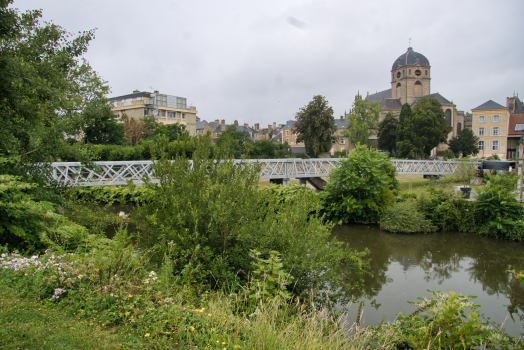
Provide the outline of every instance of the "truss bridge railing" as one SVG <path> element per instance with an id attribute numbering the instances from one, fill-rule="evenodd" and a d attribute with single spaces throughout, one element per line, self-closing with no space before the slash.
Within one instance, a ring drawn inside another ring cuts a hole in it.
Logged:
<path id="1" fill-rule="evenodd" d="M 157 183 L 152 167 L 153 161 L 114 161 L 112 162 L 96 162 L 90 166 L 84 165 L 78 162 L 60 162 L 52 163 L 52 179 L 60 183 L 78 186 L 123 185 L 131 181 L 136 184 L 143 184 L 146 177 L 153 183 Z M 289 179 L 298 178 L 327 177 L 332 169 L 338 167 L 340 163 L 340 158 L 321 158 L 317 159 L 271 159 L 249 160 L 235 160 L 238 165 L 260 165 L 260 179 L 283 179 L 286 183 Z M 474 162 L 431 161 L 419 160 L 392 160 L 398 175 L 447 175 L 463 171 L 468 167 L 476 168 L 480 163 Z"/>

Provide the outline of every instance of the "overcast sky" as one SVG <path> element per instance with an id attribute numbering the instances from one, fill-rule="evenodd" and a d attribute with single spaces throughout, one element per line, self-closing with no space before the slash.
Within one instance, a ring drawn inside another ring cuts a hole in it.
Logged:
<path id="1" fill-rule="evenodd" d="M 111 97 L 130 93 L 134 90 L 149 91 L 151 86 L 162 93 L 186 97 L 189 104 L 196 106 L 199 117 L 206 120 L 225 119 L 227 123 L 260 123 L 261 127 L 273 122 L 282 123 L 294 118 L 296 112 L 318 94 L 324 95 L 333 107 L 336 118 L 350 109 L 358 90 L 363 95 L 390 88 L 390 73 L 393 62 L 406 51 L 410 37 L 413 49 L 429 58 L 432 69 L 431 93 L 438 92 L 456 104 L 458 110 L 468 111 L 490 99 L 506 106 L 506 98 L 519 91 L 524 100 L 524 20 L 524 0 L 441 0 L 437 1 L 405 0 L 360 1 L 248 0 L 184 0 L 180 1 L 156 0 L 145 1 L 127 0 L 16 0 L 12 6 L 22 10 L 42 8 L 44 21 L 50 20 L 72 32 L 97 28 L 95 40 L 91 42 L 86 58 L 109 84 L 112 90 Z"/>

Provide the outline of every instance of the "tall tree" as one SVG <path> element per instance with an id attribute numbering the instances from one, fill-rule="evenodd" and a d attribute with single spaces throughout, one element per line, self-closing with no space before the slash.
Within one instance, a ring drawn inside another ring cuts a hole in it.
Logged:
<path id="1" fill-rule="evenodd" d="M 400 121 L 396 118 L 389 112 L 384 119 L 379 123 L 378 136 L 378 145 L 379 149 L 388 151 L 390 155 L 396 153 L 397 135 L 397 129 Z"/>
<path id="2" fill-rule="evenodd" d="M 334 135 L 337 129 L 336 125 L 334 124 L 333 109 L 328 103 L 325 97 L 321 95 L 316 95 L 307 105 L 301 108 L 296 114 L 296 121 L 294 125 L 295 128 L 293 132 L 298 135 L 297 142 L 304 142 L 307 156 L 315 158 L 320 154 L 324 152 L 328 152 L 331 148 L 333 143 L 336 139 Z"/>
<path id="3" fill-rule="evenodd" d="M 82 112 L 82 117 L 84 121 L 84 140 L 88 143 L 95 144 L 120 145 L 125 142 L 124 127 L 123 123 L 118 123 L 114 114 L 111 110 L 111 108 L 106 99 L 95 99 L 90 102 Z"/>
<path id="4" fill-rule="evenodd" d="M 138 119 L 130 117 L 123 113 L 122 119 L 125 137 L 132 146 L 136 146 L 137 145 L 144 140 L 150 137 L 154 132 L 153 128 L 154 124 L 150 122 L 154 117 L 150 116 L 146 116 Z"/>
<path id="5" fill-rule="evenodd" d="M 237 130 L 236 125 L 228 125 L 225 131 L 221 133 L 216 142 L 219 147 L 224 147 L 229 149 L 229 154 L 235 158 L 238 159 L 242 157 L 243 150 L 250 141 L 250 137 L 248 131 L 241 131 Z"/>
<path id="6" fill-rule="evenodd" d="M 404 141 L 404 137 L 402 127 L 403 124 L 404 126 L 404 122 L 411 114 L 411 108 L 410 104 L 406 103 L 402 106 L 401 112 L 399 116 L 399 121 L 397 133 L 397 141 L 396 139 L 397 144 Z M 400 147 L 397 145 L 397 151 Z"/>
<path id="7" fill-rule="evenodd" d="M 37 10 L 20 13 L 16 10 L 7 8 L 12 0 L 0 0 L 0 153 L 20 159 L 23 164 L 55 160 L 67 145 L 62 135 L 75 135 L 80 131 L 82 124 L 80 112 L 92 99 L 101 98 L 109 89 L 104 82 L 82 57 L 94 35 L 94 31 L 87 31 L 77 35 L 71 34 L 59 26 L 51 23 L 40 24 L 41 11 Z"/>
<path id="8" fill-rule="evenodd" d="M 480 138 L 475 135 L 471 129 L 466 128 L 458 132 L 458 135 L 451 138 L 448 144 L 451 151 L 456 155 L 462 154 L 463 157 L 466 157 L 472 154 L 475 155 L 479 152 L 478 143 Z"/>
<path id="9" fill-rule="evenodd" d="M 344 137 L 348 138 L 350 144 L 355 145 L 359 143 L 362 145 L 367 145 L 370 137 L 377 134 L 378 128 L 379 115 L 382 110 L 382 108 L 377 101 L 372 101 L 357 99 L 353 104 L 352 112 L 348 117 L 347 126 L 343 133 Z"/>
<path id="10" fill-rule="evenodd" d="M 432 149 L 438 146 L 443 139 L 447 139 L 447 135 L 450 130 L 447 125 L 441 105 L 436 99 L 432 99 L 422 98 L 415 106 L 410 114 L 401 125 L 401 133 L 404 140 L 399 143 L 397 147 L 401 156 L 405 156 L 411 152 L 418 154 L 421 157 L 430 155 Z"/>

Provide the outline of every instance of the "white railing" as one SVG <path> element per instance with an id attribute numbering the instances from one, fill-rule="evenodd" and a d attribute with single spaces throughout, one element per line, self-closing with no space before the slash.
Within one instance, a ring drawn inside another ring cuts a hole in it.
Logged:
<path id="1" fill-rule="evenodd" d="M 95 166 L 89 167 L 77 162 L 60 162 L 52 163 L 52 176 L 55 181 L 72 185 L 81 186 L 124 185 L 130 180 L 136 184 L 142 184 L 145 177 L 149 178 L 151 182 L 156 183 L 151 165 L 153 161 L 107 161 L 105 162 L 95 162 Z M 317 159 L 278 159 L 238 160 L 234 162 L 241 164 L 259 164 L 261 168 L 260 179 L 282 179 L 320 177 L 326 177 L 332 169 L 338 167 L 340 163 L 340 158 L 321 158 Z M 463 170 L 464 165 L 477 168 L 480 163 L 474 162 L 430 161 L 408 160 L 392 160 L 398 175 L 448 175 Z"/>

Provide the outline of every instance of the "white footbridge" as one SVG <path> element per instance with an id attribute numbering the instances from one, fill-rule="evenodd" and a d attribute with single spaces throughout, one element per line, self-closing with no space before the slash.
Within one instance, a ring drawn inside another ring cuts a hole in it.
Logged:
<path id="1" fill-rule="evenodd" d="M 75 186 L 93 186 L 124 185 L 131 181 L 135 184 L 143 184 L 146 178 L 153 183 L 157 183 L 152 167 L 153 161 L 107 161 L 105 162 L 95 162 L 90 166 L 77 162 L 59 162 L 51 163 L 53 180 L 59 183 Z M 259 164 L 261 168 L 260 179 L 266 179 L 275 180 L 286 185 L 292 179 L 304 180 L 309 179 L 327 177 L 332 169 L 340 165 L 340 158 L 319 158 L 317 159 L 270 159 L 248 160 L 235 160 L 240 165 L 252 165 Z M 475 162 L 431 161 L 425 160 L 391 160 L 396 168 L 397 175 L 448 175 L 464 171 L 468 168 L 477 168 L 481 163 Z"/>

